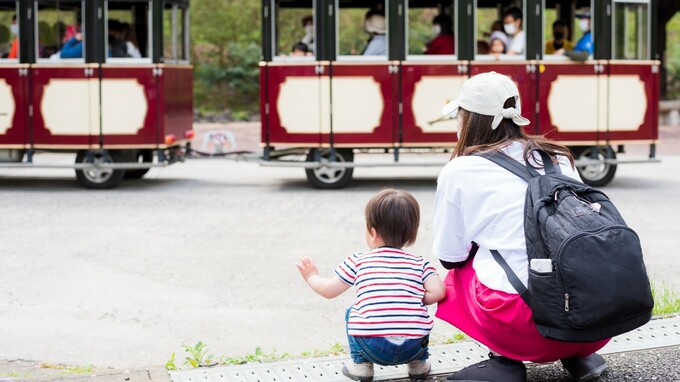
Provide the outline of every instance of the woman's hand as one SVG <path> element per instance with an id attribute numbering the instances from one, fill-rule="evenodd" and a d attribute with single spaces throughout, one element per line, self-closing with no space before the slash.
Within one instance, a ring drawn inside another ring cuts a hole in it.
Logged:
<path id="1" fill-rule="evenodd" d="M 311 258 L 301 256 L 299 257 L 300 263 L 295 264 L 305 281 L 307 281 L 310 276 L 319 274 L 317 267 L 315 263 Z"/>

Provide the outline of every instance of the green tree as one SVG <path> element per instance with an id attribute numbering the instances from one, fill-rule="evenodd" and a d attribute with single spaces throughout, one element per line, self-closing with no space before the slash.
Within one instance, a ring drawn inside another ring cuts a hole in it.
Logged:
<path id="1" fill-rule="evenodd" d="M 196 104 L 200 109 L 212 111 L 228 109 L 241 113 L 254 114 L 258 108 L 259 80 L 258 62 L 261 56 L 260 42 L 261 38 L 260 1 L 256 0 L 194 0 L 191 4 L 192 59 L 195 66 L 195 86 L 194 90 Z"/>

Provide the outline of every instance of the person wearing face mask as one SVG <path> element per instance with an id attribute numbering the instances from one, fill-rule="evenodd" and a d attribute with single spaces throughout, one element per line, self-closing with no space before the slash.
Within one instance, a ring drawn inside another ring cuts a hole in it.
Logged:
<path id="1" fill-rule="evenodd" d="M 574 50 L 574 44 L 566 38 L 568 34 L 567 26 L 564 22 L 560 20 L 556 20 L 552 25 L 553 33 L 553 40 L 549 41 L 545 44 L 545 54 L 549 54 L 562 55 L 567 50 Z"/>
<path id="2" fill-rule="evenodd" d="M 505 11 L 503 21 L 504 25 L 503 26 L 505 33 L 509 36 L 507 54 L 510 55 L 521 55 L 525 53 L 526 39 L 525 33 L 522 29 L 522 11 L 516 7 L 512 7 Z"/>
<path id="3" fill-rule="evenodd" d="M 576 15 L 576 18 L 579 19 L 579 27 L 582 32 L 584 32 L 583 36 L 580 38 L 573 50 L 575 52 L 586 52 L 591 56 L 594 52 L 594 47 L 591 30 L 591 15 L 589 9 L 583 12 Z"/>
<path id="4" fill-rule="evenodd" d="M 306 44 L 309 52 L 315 52 L 314 25 L 314 20 L 312 15 L 308 15 L 302 18 L 302 24 L 304 29 L 305 35 L 299 42 Z"/>
<path id="5" fill-rule="evenodd" d="M 370 36 L 366 47 L 362 53 L 362 55 L 368 56 L 373 55 L 387 55 L 386 44 L 386 24 L 384 14 L 381 10 L 369 10 L 366 14 L 364 24 L 364 29 Z"/>
<path id="6" fill-rule="evenodd" d="M 19 43 L 19 37 L 18 39 L 19 34 L 18 25 L 16 19 L 16 15 L 14 15 L 12 19 L 11 30 L 12 33 L 15 37 L 13 41 L 7 58 L 10 59 L 17 59 L 18 57 Z"/>
<path id="7" fill-rule="evenodd" d="M 440 14 L 434 18 L 432 22 L 433 26 L 432 30 L 434 37 L 427 45 L 427 49 L 425 53 L 429 55 L 451 55 L 455 53 L 455 40 L 453 34 L 453 25 L 450 17 L 444 14 Z"/>

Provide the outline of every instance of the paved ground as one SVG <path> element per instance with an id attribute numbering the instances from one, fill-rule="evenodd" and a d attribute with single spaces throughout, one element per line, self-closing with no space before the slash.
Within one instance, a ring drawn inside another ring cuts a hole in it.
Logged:
<path id="1" fill-rule="evenodd" d="M 71 171 L 0 170 L 0 197 L 3 201 L 0 223 L 0 268 L 3 274 L 0 289 L 0 360 L 36 360 L 53 364 L 93 365 L 97 368 L 145 368 L 164 364 L 174 351 L 180 364 L 184 358 L 180 344 L 204 341 L 215 355 L 237 356 L 253 352 L 257 346 L 295 354 L 308 350 L 323 350 L 335 343 L 345 344 L 342 312 L 351 302 L 351 294 L 327 302 L 306 288 L 293 264 L 299 254 L 315 257 L 323 273 L 329 274 L 344 256 L 364 248 L 363 206 L 378 189 L 392 185 L 412 191 L 421 203 L 423 222 L 414 251 L 430 257 L 432 199 L 438 168 L 358 169 L 349 189 L 323 192 L 308 187 L 301 169 L 262 168 L 255 164 L 213 160 L 197 160 L 151 172 L 145 180 L 125 182 L 118 190 L 96 192 L 79 189 Z M 680 203 L 678 199 L 680 158 L 676 130 L 665 129 L 659 149 L 661 164 L 633 164 L 621 166 L 613 183 L 605 189 L 643 241 L 648 268 L 655 279 L 680 289 L 680 265 L 675 256 L 680 243 Z M 455 330 L 440 321 L 432 335 L 436 343 L 452 336 Z M 42 157 L 70 162 L 72 157 Z"/>
<path id="2" fill-rule="evenodd" d="M 680 358 L 680 348 L 667 348 L 656 350 L 630 353 L 624 353 L 604 356 L 610 367 L 597 381 L 602 382 L 647 381 L 680 381 L 680 373 L 677 362 Z M 527 378 L 528 382 L 568 382 L 572 381 L 571 377 L 563 370 L 560 362 L 547 364 L 533 365 L 528 366 Z M 435 376 L 427 379 L 426 382 L 439 381 L 445 381 L 447 376 Z M 409 379 L 394 382 L 407 382 Z"/>

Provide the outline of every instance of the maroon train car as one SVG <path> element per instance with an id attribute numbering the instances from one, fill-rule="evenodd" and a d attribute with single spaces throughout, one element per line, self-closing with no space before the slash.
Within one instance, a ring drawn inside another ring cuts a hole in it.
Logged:
<path id="1" fill-rule="evenodd" d="M 611 181 L 620 162 L 654 162 L 658 134 L 659 62 L 653 33 L 657 4 L 656 0 L 507 0 L 503 1 L 469 0 L 263 0 L 263 60 L 260 65 L 261 83 L 262 144 L 266 163 L 305 166 L 309 182 L 320 188 L 339 188 L 349 184 L 353 168 L 364 164 L 354 162 L 355 154 L 385 152 L 394 154 L 392 165 L 409 165 L 402 154 L 449 150 L 455 145 L 457 121 L 440 117 L 441 107 L 457 95 L 464 80 L 481 72 L 495 71 L 510 76 L 519 86 L 523 115 L 533 121 L 526 131 L 559 140 L 573 149 L 583 181 L 600 187 Z M 521 13 L 520 34 L 495 33 L 500 40 L 523 39 L 523 49 L 515 54 L 490 52 L 490 39 L 495 19 L 503 26 L 506 12 L 514 6 Z M 591 41 L 591 49 L 578 52 L 573 46 L 553 53 L 553 28 L 562 22 L 565 39 L 573 43 Z M 649 144 L 649 157 L 625 159 L 625 144 Z M 445 50 L 432 51 L 432 45 L 450 44 Z M 300 32 L 290 34 L 292 21 Z M 377 40 L 383 45 L 374 50 Z M 374 46 L 368 48 L 367 37 Z"/>
<path id="2" fill-rule="evenodd" d="M 0 167 L 64 167 L 53 163 L 34 163 L 34 154 L 45 151 L 77 153 L 74 166 L 79 183 L 88 188 L 113 188 L 125 178 L 140 178 L 152 167 L 168 165 L 182 159 L 185 146 L 193 136 L 192 123 L 192 68 L 189 62 L 188 18 L 189 0 L 0 0 L 0 29 L 11 27 L 11 37 L 4 47 L 0 40 Z"/>

